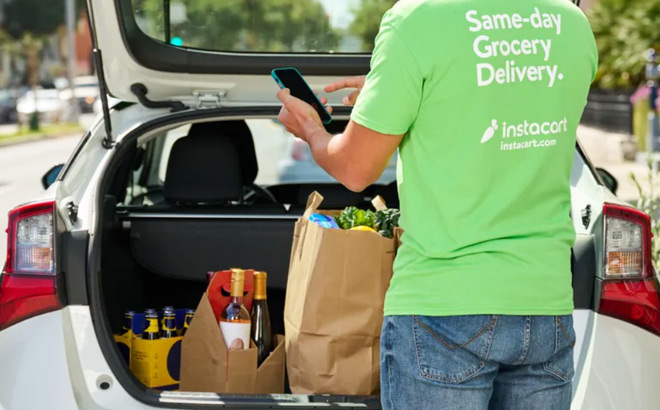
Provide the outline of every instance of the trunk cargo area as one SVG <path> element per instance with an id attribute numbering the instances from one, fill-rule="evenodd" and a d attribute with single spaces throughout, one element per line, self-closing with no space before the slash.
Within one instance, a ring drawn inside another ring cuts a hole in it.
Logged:
<path id="1" fill-rule="evenodd" d="M 288 271 L 294 224 L 304 211 L 303 207 L 293 207 L 287 212 L 269 205 L 239 212 L 231 209 L 133 209 L 117 205 L 114 197 L 106 196 L 104 203 L 104 217 L 101 254 L 101 272 L 102 304 L 113 335 L 121 332 L 124 313 L 129 310 L 139 312 L 149 308 L 159 309 L 163 306 L 195 309 L 207 286 L 207 272 L 239 267 L 263 270 L 268 273 L 268 303 L 273 334 L 284 334 L 283 314 Z M 352 408 L 351 403 L 360 408 L 380 408 L 379 397 L 370 396 L 291 395 L 287 380 L 285 381 L 285 395 L 275 395 L 269 398 L 280 404 L 291 403 L 299 407 L 301 403 L 343 403 L 343 407 Z M 271 407 L 274 401 L 264 401 L 264 396 L 242 395 L 240 401 L 254 403 L 255 407 Z M 163 397 L 176 401 L 176 392 L 162 392 Z M 218 394 L 225 401 L 234 395 L 219 392 L 208 392 Z M 124 364 L 124 371 L 132 377 L 130 369 Z"/>

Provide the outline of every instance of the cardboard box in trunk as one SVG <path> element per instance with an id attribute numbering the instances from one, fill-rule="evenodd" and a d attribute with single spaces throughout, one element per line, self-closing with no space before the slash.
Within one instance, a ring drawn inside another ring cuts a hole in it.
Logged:
<path id="1" fill-rule="evenodd" d="M 181 361 L 181 371 L 180 390 L 184 391 L 247 394 L 268 394 L 284 392 L 285 360 L 284 337 L 280 335 L 276 336 L 276 346 L 270 356 L 257 368 L 257 349 L 252 341 L 250 348 L 245 350 L 228 350 L 206 292 L 202 297 L 193 319 L 183 341 Z"/>
<path id="2" fill-rule="evenodd" d="M 181 336 L 166 339 L 150 340 L 144 340 L 133 335 L 130 352 L 130 368 L 138 380 L 148 387 L 160 390 L 175 390 L 179 388 L 180 365 L 181 349 Z"/>
<path id="3" fill-rule="evenodd" d="M 115 340 L 120 347 L 121 355 L 128 354 L 128 362 L 133 373 L 145 386 L 161 390 L 175 390 L 179 388 L 181 345 L 182 337 L 178 336 L 166 339 L 148 340 L 142 340 L 142 334 L 146 324 L 145 313 L 134 314 L 130 331 L 122 335 L 115 335 Z M 182 330 L 186 309 L 177 309 L 175 312 L 177 328 Z"/>
<path id="4" fill-rule="evenodd" d="M 310 215 L 316 212 L 323 199 L 317 192 L 310 196 L 304 216 L 296 222 L 289 270 L 284 314 L 288 378 L 292 392 L 303 394 L 338 394 L 367 395 L 379 393 L 379 345 L 383 314 L 384 297 L 392 275 L 392 268 L 398 244 L 398 237 L 386 238 L 377 233 L 371 232 L 324 228 L 308 220 Z M 325 214 L 336 214 L 338 211 L 320 211 Z"/>

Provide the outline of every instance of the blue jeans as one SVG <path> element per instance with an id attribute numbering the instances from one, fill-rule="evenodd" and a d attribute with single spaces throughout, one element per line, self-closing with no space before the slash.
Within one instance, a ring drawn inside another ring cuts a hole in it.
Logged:
<path id="1" fill-rule="evenodd" d="M 441 317 L 415 316 L 387 316 L 384 320 L 381 337 L 381 401 L 384 410 L 428 409 L 441 410 L 562 410 L 570 408 L 572 396 L 572 379 L 574 375 L 573 350 L 575 339 L 572 316 L 517 316 L 472 315 Z"/>

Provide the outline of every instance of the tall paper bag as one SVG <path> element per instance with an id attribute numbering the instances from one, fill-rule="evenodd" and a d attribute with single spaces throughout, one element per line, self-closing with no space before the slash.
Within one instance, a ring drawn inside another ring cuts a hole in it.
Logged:
<path id="1" fill-rule="evenodd" d="M 383 300 L 392 275 L 392 268 L 397 246 L 397 238 L 386 238 L 373 232 L 327 229 L 309 221 L 309 216 L 317 210 L 323 198 L 317 193 L 313 193 L 309 198 L 305 213 L 296 223 L 291 254 L 284 315 L 286 342 L 287 368 L 291 390 L 295 393 L 369 395 L 379 392 L 379 341 L 383 315 Z"/>

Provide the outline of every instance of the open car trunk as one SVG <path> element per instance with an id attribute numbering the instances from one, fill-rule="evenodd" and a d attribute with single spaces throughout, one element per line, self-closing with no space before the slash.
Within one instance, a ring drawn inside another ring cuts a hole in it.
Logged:
<path id="1" fill-rule="evenodd" d="M 263 270 L 268 273 L 268 302 L 273 334 L 284 334 L 283 314 L 290 254 L 295 221 L 303 214 L 306 197 L 315 190 L 325 196 L 324 208 L 339 209 L 352 205 L 364 208 L 370 207 L 370 198 L 379 193 L 392 201 L 396 196 L 393 185 L 374 185 L 362 193 L 353 193 L 337 183 L 316 183 L 286 184 L 267 187 L 279 203 L 246 205 L 172 204 L 166 202 L 151 206 L 128 204 L 125 195 L 135 164 L 135 158 L 140 155 L 137 142 L 143 131 L 138 129 L 123 140 L 105 175 L 99 198 L 101 220 L 97 232 L 100 243 L 98 254 L 100 265 L 93 288 L 97 295 L 92 301 L 96 330 L 108 362 L 118 380 L 137 399 L 152 405 L 175 403 L 233 406 L 255 408 L 289 404 L 299 408 L 317 408 L 339 403 L 346 408 L 380 408 L 379 396 L 292 395 L 286 380 L 285 393 L 268 396 L 178 392 L 148 389 L 134 377 L 114 342 L 113 334 L 121 333 L 123 316 L 126 311 L 144 312 L 148 308 L 159 309 L 164 306 L 173 306 L 177 309 L 195 309 L 207 286 L 207 272 L 239 267 Z"/>
<path id="2" fill-rule="evenodd" d="M 292 395 L 287 387 L 286 393 L 267 396 L 224 394 L 220 392 L 196 393 L 158 391 L 146 388 L 133 375 L 121 356 L 112 335 L 121 331 L 123 314 L 128 310 L 140 311 L 167 306 L 195 309 L 207 285 L 207 272 L 237 267 L 268 271 L 268 302 L 274 334 L 284 334 L 283 311 L 294 223 L 302 215 L 307 195 L 317 189 L 325 198 L 323 206 L 328 209 L 339 209 L 352 205 L 368 209 L 372 196 L 382 195 L 392 207 L 399 207 L 394 185 L 375 185 L 356 195 L 337 184 L 290 184 L 267 187 L 279 203 L 229 206 L 201 205 L 173 205 L 138 206 L 124 203 L 128 176 L 135 165 L 138 138 L 160 127 L 214 117 L 248 118 L 272 112 L 265 108 L 258 114 L 253 110 L 227 108 L 198 113 L 174 114 L 164 121 L 148 123 L 136 129 L 125 137 L 105 171 L 98 202 L 100 219 L 97 224 L 95 251 L 92 255 L 92 266 L 99 262 L 90 287 L 92 311 L 97 335 L 108 364 L 123 387 L 138 400 L 154 406 L 182 405 L 204 408 L 214 404 L 232 408 L 266 408 L 289 405 L 298 408 L 315 408 L 340 405 L 344 408 L 380 408 L 379 397 L 312 395 Z M 593 309 L 595 257 L 594 239 L 592 235 L 578 234 L 572 260 L 574 296 L 576 311 Z M 586 321 L 575 324 L 578 335 L 577 355 L 580 351 L 587 325 Z"/>
<path id="3" fill-rule="evenodd" d="M 121 333 L 123 313 L 128 310 L 143 311 L 147 308 L 170 305 L 176 308 L 196 308 L 207 285 L 206 272 L 237 266 L 262 269 L 268 272 L 268 304 L 274 334 L 284 334 L 283 316 L 288 264 L 295 220 L 303 212 L 277 216 L 233 215 L 208 213 L 195 215 L 184 213 L 167 214 L 130 211 L 117 206 L 113 197 L 106 197 L 105 214 L 109 217 L 106 221 L 103 235 L 101 275 L 104 308 L 113 333 Z M 299 401 L 340 402 L 355 402 L 378 407 L 378 397 L 333 397 L 320 396 L 277 397 L 270 400 L 294 403 Z M 243 395 L 240 400 L 254 403 L 254 408 L 265 399 L 255 396 L 252 402 Z M 221 395 L 223 401 L 231 400 L 231 395 Z M 127 375 L 131 371 L 125 366 L 123 370 Z M 175 392 L 162 393 L 176 396 Z"/>

